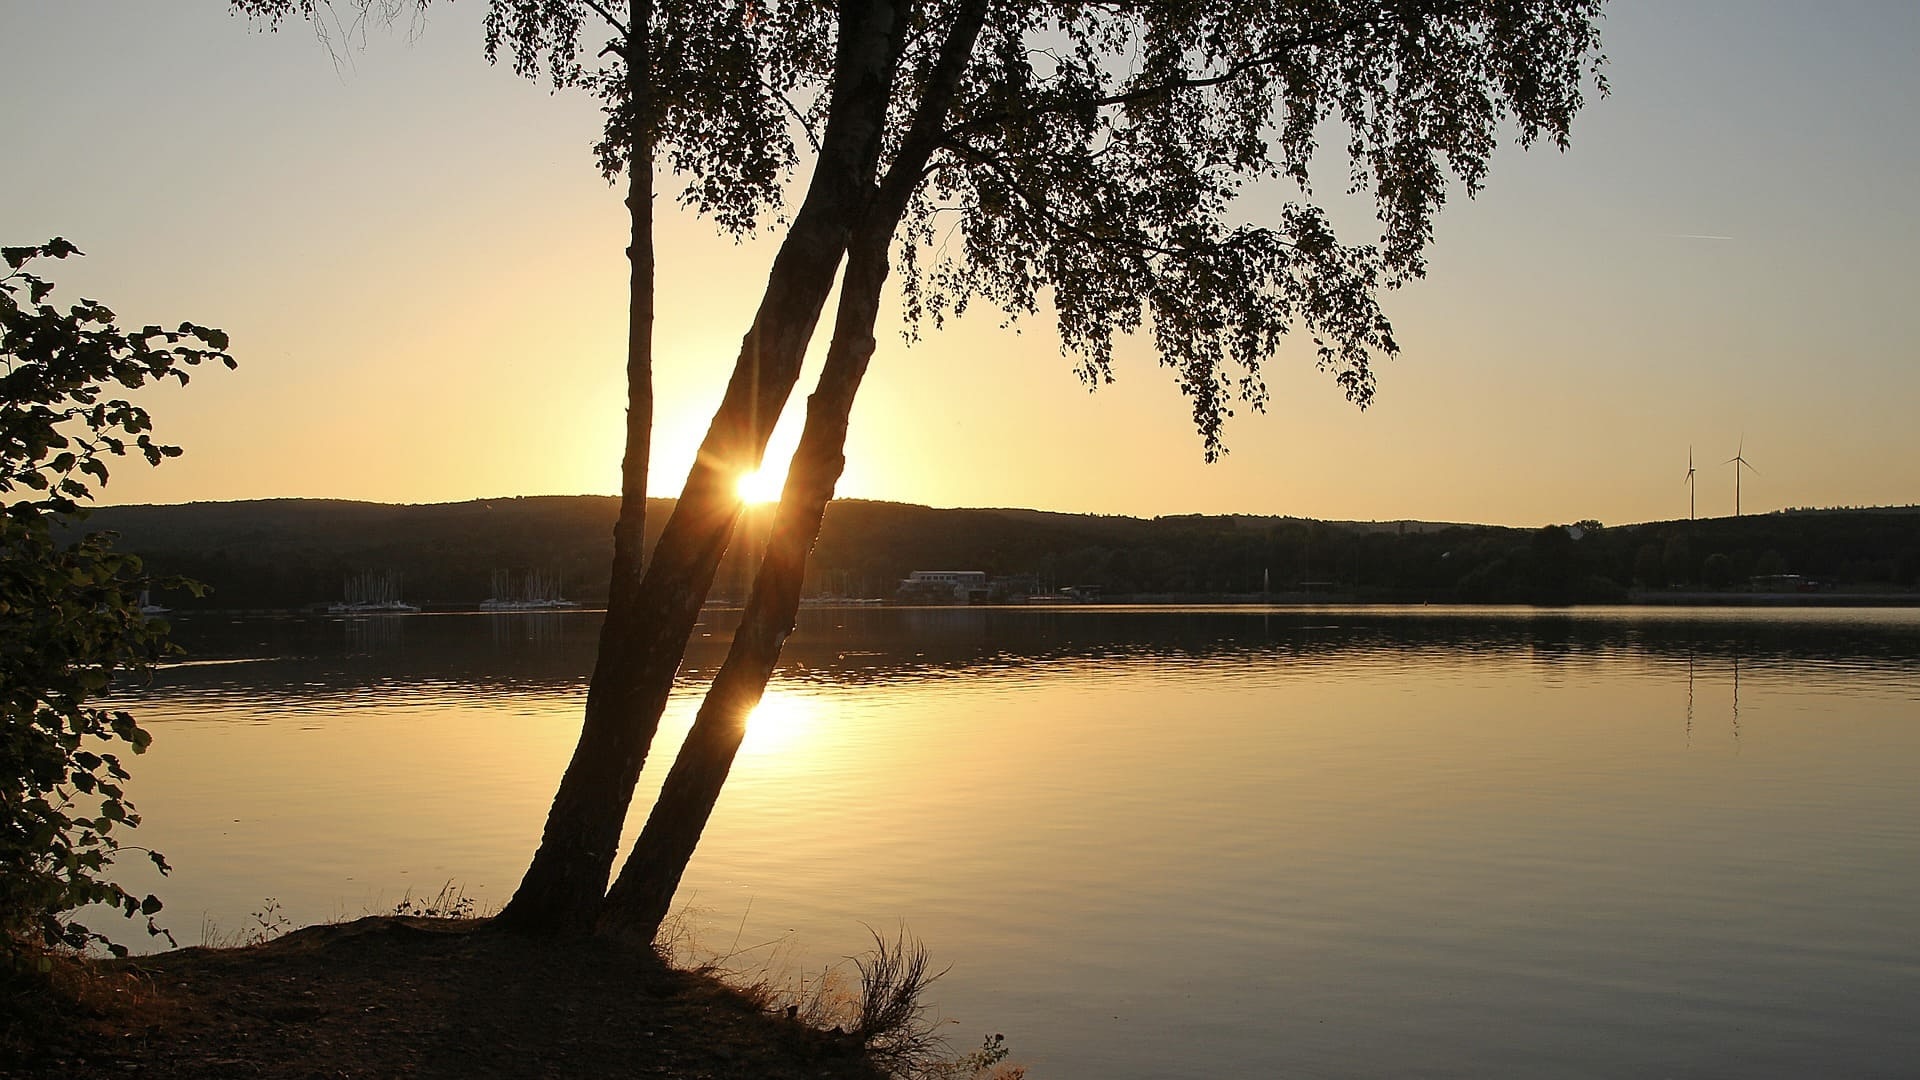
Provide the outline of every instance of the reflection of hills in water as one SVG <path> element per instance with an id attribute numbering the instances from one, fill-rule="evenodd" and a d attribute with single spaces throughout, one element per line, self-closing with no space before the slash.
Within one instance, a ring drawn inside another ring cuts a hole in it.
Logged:
<path id="1" fill-rule="evenodd" d="M 933 609 L 818 608 L 805 610 L 781 660 L 782 678 L 850 684 L 973 672 L 1000 672 L 1067 663 L 1107 666 L 1221 658 L 1296 663 L 1518 656 L 1553 665 L 1636 657 L 1679 663 L 1738 659 L 1749 674 L 1788 664 L 1819 663 L 1823 668 L 1920 669 L 1920 612 L 1897 610 L 1806 612 L 1616 609 L 1577 610 L 1400 608 L 1306 609 Z M 302 696 L 410 685 L 536 691 L 583 690 L 591 673 L 601 614 L 549 612 L 508 615 L 424 615 L 356 618 L 181 618 L 174 638 L 189 650 L 189 662 L 156 673 L 154 689 Z M 705 680 L 722 661 L 738 612 L 709 609 L 694 633 L 681 674 L 686 680 Z"/>

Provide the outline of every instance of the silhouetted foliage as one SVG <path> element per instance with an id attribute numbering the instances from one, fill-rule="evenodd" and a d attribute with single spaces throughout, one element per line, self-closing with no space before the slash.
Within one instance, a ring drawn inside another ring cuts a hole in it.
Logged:
<path id="1" fill-rule="evenodd" d="M 165 648 L 166 624 L 143 617 L 138 596 L 146 585 L 139 558 L 114 552 L 109 534 L 67 537 L 94 485 L 107 483 L 109 459 L 134 453 L 155 465 L 181 451 L 153 440 L 147 411 L 111 393 L 171 377 L 184 385 L 189 368 L 211 359 L 233 366 L 223 331 L 189 323 L 124 331 L 106 306 L 84 299 L 62 312 L 45 303 L 54 285 L 26 268 L 35 258 L 65 259 L 81 252 L 57 237 L 41 246 L 4 248 L 7 273 L 0 281 L 0 565 L 0 934 L 6 946 L 104 943 L 118 954 L 126 951 L 68 914 L 91 903 L 116 907 L 129 917 L 146 916 L 149 933 L 163 934 L 150 917 L 162 907 L 156 896 L 135 896 L 107 877 L 121 844 L 117 832 L 140 823 L 123 785 L 129 777 L 115 746 L 141 753 L 150 739 L 128 713 L 93 703 L 113 678 L 141 674 Z M 159 853 L 147 852 L 162 873 L 168 866 Z"/>
<path id="2" fill-rule="evenodd" d="M 1303 583 L 1334 587 L 1340 596 L 1383 601 L 1531 602 L 1537 599 L 1529 529 L 1410 522 L 1348 523 L 1253 515 L 1140 518 L 1018 510 L 948 509 L 861 500 L 836 500 L 829 508 L 806 580 L 808 594 L 891 599 L 900 580 L 916 569 L 970 569 L 1029 582 L 1033 590 L 1091 586 L 1108 599 L 1174 600 L 1259 595 L 1310 600 Z M 90 520 L 122 534 L 121 546 L 144 556 L 153 571 L 191 576 L 214 587 L 204 601 L 168 598 L 178 608 L 295 609 L 337 598 L 344 573 L 371 568 L 394 569 L 407 581 L 407 598 L 431 607 L 471 607 L 486 597 L 491 569 L 535 566 L 564 574 L 568 597 L 596 604 L 607 595 L 608 528 L 619 508 L 612 497 L 509 498 L 416 507 L 303 499 L 97 509 Z M 1843 590 L 1914 588 L 1920 510 L 1782 514 L 1616 526 L 1569 543 L 1571 602 L 1608 601 L 1633 584 L 1655 596 L 1705 585 L 1689 552 L 1704 544 Z M 737 601 L 749 584 L 756 542 L 737 544 L 717 576 L 716 597 Z M 672 502 L 656 499 L 649 520 L 663 521 Z M 1655 564 L 1666 581 L 1646 580 Z M 765 526 L 763 513 L 743 524 Z"/>
<path id="3" fill-rule="evenodd" d="M 840 0 L 828 53 L 825 6 L 745 0 L 710 5 L 630 0 L 624 19 L 598 0 L 497 0 L 488 8 L 487 51 L 563 85 L 597 79 L 609 111 L 601 167 L 667 147 L 669 164 L 691 176 L 690 199 L 735 230 L 783 191 L 768 179 L 792 161 L 785 109 L 808 135 L 815 159 L 723 399 L 642 581 L 619 574 L 580 742 L 559 788 L 535 862 L 501 920 L 541 933 L 584 928 L 596 919 L 609 860 L 700 604 L 708 596 L 740 514 L 733 478 L 757 465 L 793 387 L 837 272 L 843 275 L 831 342 L 735 646 L 697 723 L 737 728 L 762 690 L 798 604 L 799 583 L 841 470 L 849 412 L 870 358 L 891 248 L 903 269 L 908 319 L 939 321 L 981 298 L 1016 316 L 1050 302 L 1062 344 L 1089 382 L 1109 379 L 1114 336 L 1145 329 L 1186 397 L 1207 458 L 1223 452 L 1222 426 L 1236 402 L 1264 407 L 1263 366 L 1294 330 L 1311 335 L 1313 357 L 1358 405 L 1372 398 L 1372 361 L 1397 349 L 1377 296 L 1422 272 L 1433 219 L 1452 189 L 1477 191 L 1503 125 L 1523 143 L 1565 143 L 1586 87 L 1599 84 L 1598 0 L 1438 0 L 1095 5 L 994 0 Z M 1348 192 L 1369 198 L 1380 226 L 1378 244 L 1343 244 L 1310 193 L 1311 168 L 1329 131 L 1340 133 Z M 1242 189 L 1270 181 L 1299 194 L 1257 223 L 1243 222 Z M 590 12 L 613 31 L 599 75 L 583 73 L 580 26 Z M 738 739 L 695 734 L 713 749 L 694 770 L 722 780 Z M 237 0 L 255 14 L 312 13 L 317 0 Z M 702 820 L 712 801 L 662 816 Z M 642 204 L 631 199 L 639 251 Z M 629 421 L 629 461 L 641 428 Z"/>

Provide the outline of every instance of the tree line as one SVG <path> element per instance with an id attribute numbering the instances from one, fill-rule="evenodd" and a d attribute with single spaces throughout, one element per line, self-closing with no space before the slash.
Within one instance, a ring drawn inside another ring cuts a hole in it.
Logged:
<path id="1" fill-rule="evenodd" d="M 1249 515 L 1140 518 L 988 509 L 948 509 L 866 500 L 837 500 L 828 508 L 803 591 L 806 595 L 887 599 L 913 569 L 979 570 L 1038 592 L 1077 587 L 1112 599 L 1334 594 L 1363 600 L 1431 602 L 1611 602 L 1636 592 L 1750 590 L 1756 577 L 1799 575 L 1808 589 L 1912 589 L 1920 586 L 1920 509 L 1791 513 L 1606 527 L 1590 522 L 1534 529 L 1415 522 L 1349 523 Z M 161 597 L 173 608 L 298 609 L 338 598 L 345 576 L 374 569 L 399 574 L 406 599 L 430 607 L 467 608 L 486 598 L 494 569 L 536 569 L 560 577 L 566 597 L 592 606 L 606 602 L 615 498 L 555 496 L 410 506 L 319 500 L 286 500 L 99 509 L 88 525 L 112 529 L 158 573 L 181 575 L 210 585 L 207 595 Z M 768 513 L 748 511 L 737 540 L 716 575 L 714 599 L 738 601 L 748 586 L 753 554 L 763 542 Z M 651 521 L 664 521 L 672 502 L 655 499 Z"/>

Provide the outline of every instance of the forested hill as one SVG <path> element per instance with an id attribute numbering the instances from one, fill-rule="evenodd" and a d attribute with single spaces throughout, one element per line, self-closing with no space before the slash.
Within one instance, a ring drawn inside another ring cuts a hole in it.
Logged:
<path id="1" fill-rule="evenodd" d="M 1798 589 L 1882 594 L 1920 587 L 1920 509 L 1801 512 L 1628 526 L 1526 529 L 1410 522 L 1342 523 L 1258 516 L 1180 516 L 1149 519 L 990 509 L 937 509 L 905 504 L 844 500 L 831 504 L 807 584 L 809 593 L 891 598 L 900 579 L 915 569 L 978 570 L 1006 581 L 1009 593 L 1080 588 L 1109 598 L 1307 593 L 1382 600 L 1485 601 L 1617 600 L 1638 589 L 1656 597 L 1678 590 Z M 591 604 L 606 597 L 615 498 L 554 496 L 403 506 L 332 500 L 283 500 L 99 508 L 86 526 L 120 533 L 122 548 L 145 556 L 149 572 L 198 578 L 215 590 L 203 602 L 172 595 L 163 600 L 174 607 L 299 608 L 342 598 L 345 579 L 368 572 L 397 575 L 405 600 L 428 607 L 469 607 L 488 597 L 495 571 L 538 572 L 561 582 L 567 597 Z M 751 542 L 736 543 L 715 585 L 717 597 L 744 593 Z M 665 523 L 671 501 L 649 501 L 649 543 Z M 769 510 L 756 510 L 746 524 L 763 529 Z"/>

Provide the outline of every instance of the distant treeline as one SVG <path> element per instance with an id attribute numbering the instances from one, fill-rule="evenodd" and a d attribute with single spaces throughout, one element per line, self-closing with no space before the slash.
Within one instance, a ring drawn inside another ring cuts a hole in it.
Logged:
<path id="1" fill-rule="evenodd" d="M 948 510 L 845 499 L 830 506 L 807 586 L 813 595 L 889 598 L 912 570 L 978 570 L 1014 582 L 1013 592 L 1079 589 L 1113 598 L 1335 595 L 1362 600 L 1555 603 L 1618 601 L 1636 590 L 1659 596 L 1679 591 L 1905 591 L 1920 587 L 1920 509 L 1805 512 L 1609 527 L 1593 522 L 1533 529 L 1421 523 L 1345 523 L 1258 516 L 1182 516 L 1147 519 L 1009 510 Z M 605 600 L 616 501 L 609 496 L 511 498 L 413 507 L 318 499 L 100 508 L 85 527 L 119 532 L 123 549 L 143 555 L 152 574 L 189 576 L 213 587 L 208 598 L 163 597 L 173 607 L 300 608 L 340 599 L 346 578 L 371 571 L 398 574 L 404 599 L 428 607 L 470 607 L 489 597 L 496 571 L 538 571 L 559 581 L 566 597 L 589 604 Z M 716 597 L 739 597 L 748 585 L 754 544 L 770 513 L 762 508 L 748 515 L 716 583 Z M 671 501 L 649 501 L 649 544 L 665 523 Z"/>

